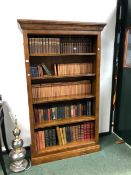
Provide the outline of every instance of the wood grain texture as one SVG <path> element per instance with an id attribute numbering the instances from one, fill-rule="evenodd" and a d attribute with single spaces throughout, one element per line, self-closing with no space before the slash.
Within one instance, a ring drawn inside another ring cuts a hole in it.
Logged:
<path id="1" fill-rule="evenodd" d="M 48 121 L 44 121 L 42 124 L 42 122 L 35 125 L 35 129 L 37 129 L 49 127 L 62 125 L 66 124 L 70 124 L 83 122 L 88 121 L 94 121 L 95 120 L 95 116 L 78 116 L 80 117 L 75 117 L 63 119 Z"/>
<path id="2" fill-rule="evenodd" d="M 27 30 L 33 30 L 31 29 L 36 30 L 72 30 L 83 31 L 81 30 L 86 31 L 101 31 L 106 24 L 104 23 L 95 23 L 79 22 L 74 22 L 64 21 L 66 22 L 62 21 L 54 21 L 38 20 L 27 20 L 19 19 L 17 20 L 20 25 L 22 29 Z"/>
<path id="3" fill-rule="evenodd" d="M 71 150 L 67 150 L 59 153 L 55 153 L 49 154 L 44 156 L 44 155 L 37 157 L 33 157 L 32 160 L 32 165 L 37 165 L 42 163 L 51 162 L 49 161 L 54 161 L 67 158 L 77 156 L 83 155 L 89 153 L 96 152 L 100 150 L 100 146 L 98 145 L 93 145 L 91 146 L 92 145 L 85 147 L 81 147 L 77 149 L 75 146 L 75 148 Z"/>
<path id="4" fill-rule="evenodd" d="M 95 95 L 93 94 L 88 94 L 86 95 L 75 95 L 73 96 L 74 95 L 70 96 L 54 97 L 46 98 L 41 98 L 33 99 L 33 104 L 41 104 L 53 102 L 57 102 L 60 101 L 58 102 L 67 101 L 73 100 L 86 99 L 90 99 L 95 97 Z"/>

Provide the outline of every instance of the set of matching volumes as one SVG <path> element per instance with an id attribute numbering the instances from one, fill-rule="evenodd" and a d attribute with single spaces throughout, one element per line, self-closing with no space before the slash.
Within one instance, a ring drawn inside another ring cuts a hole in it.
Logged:
<path id="1" fill-rule="evenodd" d="M 55 73 L 52 73 L 56 76 L 63 76 L 68 75 L 68 76 L 72 75 L 76 75 L 89 74 L 93 72 L 92 69 L 92 62 L 87 62 L 89 63 L 78 63 L 62 64 L 54 64 L 54 68 L 53 72 Z M 42 78 L 46 75 L 47 75 L 51 76 L 52 74 L 50 70 L 49 70 L 45 64 L 40 64 L 38 65 L 33 65 L 30 67 L 31 77 L 37 77 Z"/>
<path id="2" fill-rule="evenodd" d="M 57 135 L 56 128 L 49 128 L 51 129 L 47 129 L 40 131 L 35 132 L 36 149 L 36 151 L 40 151 L 42 149 L 46 147 L 53 146 L 58 144 L 58 140 Z"/>
<path id="3" fill-rule="evenodd" d="M 81 80 L 83 81 L 72 82 L 60 83 L 62 82 L 56 83 L 51 83 L 43 85 L 42 84 L 38 85 L 39 84 L 35 85 L 32 85 L 32 96 L 35 101 L 35 99 L 44 98 L 61 97 L 68 96 L 85 95 L 90 94 L 91 92 L 91 84 L 90 80 Z"/>
<path id="4" fill-rule="evenodd" d="M 93 45 L 92 40 L 91 38 L 79 37 L 68 37 L 62 38 L 44 37 L 30 37 L 28 40 L 29 46 L 29 50 L 30 54 L 53 54 L 68 53 L 72 54 L 73 53 L 87 53 L 92 52 L 93 49 L 92 46 Z"/>
<path id="5" fill-rule="evenodd" d="M 63 145 L 67 144 L 71 142 L 82 141 L 89 141 L 94 139 L 95 135 L 95 126 L 94 121 L 88 121 L 90 122 L 86 122 L 77 124 L 61 126 L 57 126 L 54 128 L 49 128 L 41 131 L 37 131 L 35 134 L 36 146 L 36 150 L 39 151 L 45 148 L 52 146 L 59 145 Z"/>
<path id="6" fill-rule="evenodd" d="M 40 123 L 46 121 L 56 120 L 70 118 L 74 117 L 87 116 L 91 116 L 91 101 L 87 101 L 85 102 L 77 102 L 73 104 L 69 104 L 56 106 L 40 109 L 42 108 L 38 108 L 36 107 L 32 110 L 34 110 L 34 115 L 35 123 Z"/>
<path id="7" fill-rule="evenodd" d="M 77 75 L 88 74 L 93 72 L 92 69 L 92 62 L 87 62 L 89 63 L 78 63 L 62 64 L 56 64 L 54 65 L 54 69 L 55 71 L 54 70 L 55 76 L 73 75 Z"/>
<path id="8" fill-rule="evenodd" d="M 59 55 L 60 51 L 60 38 L 54 38 L 38 37 L 32 38 L 34 37 L 30 38 L 29 37 L 28 43 L 29 41 L 29 50 L 30 54 L 42 54 L 40 53 L 46 54 L 51 53 L 49 54 L 53 53 L 56 54 L 58 53 Z"/>

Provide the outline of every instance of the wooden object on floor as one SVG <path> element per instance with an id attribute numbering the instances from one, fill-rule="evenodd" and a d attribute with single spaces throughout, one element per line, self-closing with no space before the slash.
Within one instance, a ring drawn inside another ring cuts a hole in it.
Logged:
<path id="1" fill-rule="evenodd" d="M 18 22 L 23 32 L 24 43 L 25 63 L 27 79 L 28 98 L 31 133 L 31 145 L 32 163 L 33 165 L 41 163 L 65 158 L 84 154 L 97 151 L 100 149 L 99 142 L 99 92 L 100 68 L 101 32 L 106 24 L 98 23 L 70 22 L 54 21 L 32 20 L 25 20 L 19 19 Z"/>
<path id="2" fill-rule="evenodd" d="M 120 139 L 116 141 L 116 144 L 121 144 L 125 143 L 125 141 L 121 139 Z"/>

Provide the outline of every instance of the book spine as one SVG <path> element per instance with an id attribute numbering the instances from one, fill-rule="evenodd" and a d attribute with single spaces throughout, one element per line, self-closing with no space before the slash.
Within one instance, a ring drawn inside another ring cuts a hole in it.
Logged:
<path id="1" fill-rule="evenodd" d="M 47 68 L 45 64 L 42 64 L 42 66 L 45 71 L 48 75 L 51 75 L 51 73 L 48 68 Z"/>

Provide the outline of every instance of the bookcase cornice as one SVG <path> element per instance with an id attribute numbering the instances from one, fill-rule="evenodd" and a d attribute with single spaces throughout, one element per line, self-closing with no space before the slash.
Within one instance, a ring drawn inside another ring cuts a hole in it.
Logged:
<path id="1" fill-rule="evenodd" d="M 40 20 L 34 20 L 22 19 L 18 19 L 17 21 L 20 25 L 23 31 L 24 30 L 51 30 L 49 29 L 54 30 L 69 30 L 86 31 L 102 31 L 104 27 L 107 24 L 105 23 L 95 23 L 83 22 L 79 22 L 63 21 L 56 21 Z"/>

